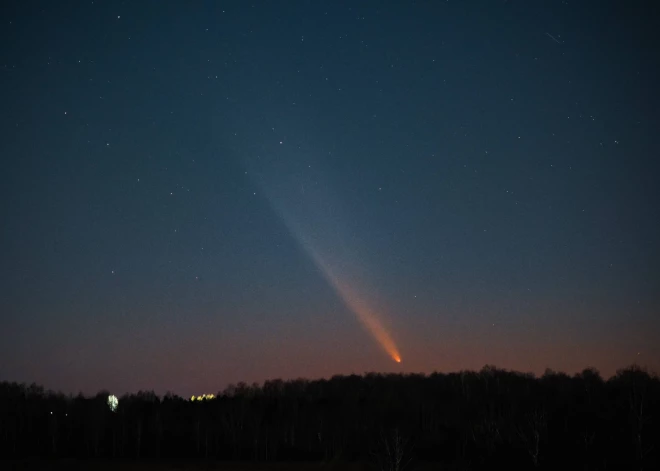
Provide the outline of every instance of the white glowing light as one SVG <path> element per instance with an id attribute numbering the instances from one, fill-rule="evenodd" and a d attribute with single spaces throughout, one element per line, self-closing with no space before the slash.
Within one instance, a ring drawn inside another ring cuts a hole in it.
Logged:
<path id="1" fill-rule="evenodd" d="M 114 412 L 117 410 L 118 406 L 118 398 L 114 395 L 109 395 L 107 401 L 107 403 L 111 411 Z"/>

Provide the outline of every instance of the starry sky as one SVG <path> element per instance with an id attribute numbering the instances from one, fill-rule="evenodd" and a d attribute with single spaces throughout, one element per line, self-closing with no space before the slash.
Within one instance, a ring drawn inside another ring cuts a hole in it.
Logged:
<path id="1" fill-rule="evenodd" d="M 639 0 L 594 2 L 462 1 L 371 2 L 335 1 L 98 1 L 62 2 L 14 0 L 0 6 L 0 179 L 2 228 L 0 250 L 0 379 L 39 383 L 66 392 L 169 390 L 179 394 L 214 393 L 233 383 L 369 372 L 423 372 L 479 369 L 486 364 L 540 374 L 547 368 L 573 373 L 593 365 L 606 377 L 633 362 L 660 371 L 660 198 L 657 188 L 660 118 L 660 13 L 656 2 Z"/>

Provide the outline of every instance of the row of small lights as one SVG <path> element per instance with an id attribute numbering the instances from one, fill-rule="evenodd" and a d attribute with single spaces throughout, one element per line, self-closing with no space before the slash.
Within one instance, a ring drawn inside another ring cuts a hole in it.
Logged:
<path id="1" fill-rule="evenodd" d="M 190 400 L 193 401 L 199 401 L 206 400 L 210 400 L 215 398 L 215 395 L 213 394 L 202 394 L 204 395 L 196 396 L 193 395 Z"/>

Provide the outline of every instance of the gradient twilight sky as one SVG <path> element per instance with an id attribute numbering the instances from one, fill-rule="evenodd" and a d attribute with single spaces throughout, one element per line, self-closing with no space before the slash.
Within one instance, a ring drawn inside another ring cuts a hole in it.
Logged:
<path id="1" fill-rule="evenodd" d="M 0 379 L 39 383 L 66 392 L 170 390 L 180 394 L 216 392 L 230 383 L 382 371 L 425 372 L 480 368 L 484 365 L 541 373 L 548 367 L 572 373 L 593 365 L 606 376 L 634 362 L 660 371 L 660 139 L 660 13 L 654 1 L 402 1 L 64 2 L 14 0 L 0 6 L 0 128 L 2 237 L 0 248 Z M 396 364 L 378 340 L 394 344 L 403 361 Z"/>

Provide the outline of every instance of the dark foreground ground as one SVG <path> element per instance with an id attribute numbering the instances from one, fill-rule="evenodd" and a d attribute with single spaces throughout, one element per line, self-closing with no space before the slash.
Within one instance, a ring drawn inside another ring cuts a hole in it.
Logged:
<path id="1" fill-rule="evenodd" d="M 491 471 L 495 469 L 549 471 L 660 470 L 660 378 L 634 365 L 605 380 L 592 368 L 572 376 L 548 370 L 542 377 L 485 366 L 480 372 L 436 373 L 429 375 L 391 375 L 337 376 L 327 380 L 268 381 L 262 386 L 237 385 L 209 399 L 191 400 L 169 394 L 161 398 L 151 391 L 117 398 L 104 391 L 92 397 L 59 395 L 35 385 L 0 382 L 0 469 L 45 470 L 214 470 L 221 471 L 286 470 Z M 404 464 L 412 459 L 409 467 L 397 466 L 397 459 Z"/>
<path id="2" fill-rule="evenodd" d="M 0 461 L 0 469 L 4 470 L 49 471 L 141 471 L 364 471 L 376 469 L 368 463 L 343 463 L 339 464 L 317 463 L 214 463 L 210 464 L 162 463 L 127 462 L 122 461 L 112 462 L 99 462 L 79 460 L 26 460 L 18 461 Z M 419 464 L 413 468 L 417 470 L 434 469 L 427 466 L 420 467 Z"/>

